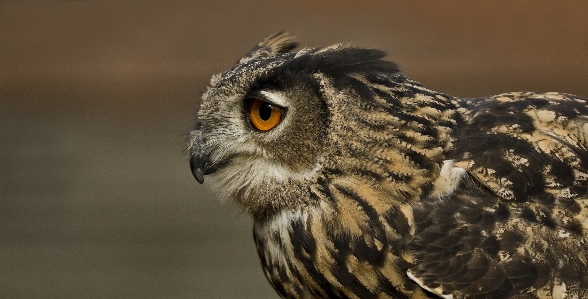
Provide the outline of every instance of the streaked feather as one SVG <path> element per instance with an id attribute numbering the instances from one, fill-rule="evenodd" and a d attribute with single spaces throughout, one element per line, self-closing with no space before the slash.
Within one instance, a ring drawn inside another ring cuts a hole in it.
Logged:
<path id="1" fill-rule="evenodd" d="M 559 93 L 516 92 L 475 99 L 463 99 L 433 91 L 399 73 L 396 64 L 383 60 L 384 52 L 341 44 L 325 48 L 310 48 L 291 53 L 296 44 L 290 35 L 276 34 L 265 39 L 230 70 L 214 77 L 205 94 L 190 145 L 193 170 L 197 177 L 206 176 L 221 197 L 233 199 L 253 215 L 255 241 L 265 274 L 278 293 L 287 298 L 588 298 L 588 169 L 588 101 L 580 97 Z M 244 114 L 243 100 L 250 95 L 259 95 L 287 108 L 283 122 L 267 133 L 252 130 Z"/>

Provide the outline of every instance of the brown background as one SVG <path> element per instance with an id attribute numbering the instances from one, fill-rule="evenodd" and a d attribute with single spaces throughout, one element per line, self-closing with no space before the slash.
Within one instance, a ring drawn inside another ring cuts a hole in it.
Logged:
<path id="1" fill-rule="evenodd" d="M 191 177 L 184 151 L 185 134 L 190 130 L 199 98 L 211 74 L 228 68 L 264 36 L 284 28 L 298 36 L 303 46 L 323 46 L 344 41 L 387 50 L 390 59 L 400 63 L 405 74 L 437 90 L 459 96 L 480 96 L 510 91 L 561 91 L 588 97 L 588 1 L 414 1 L 410 2 L 344 1 L 37 1 L 0 1 L 0 298 L 277 298 L 260 269 L 251 236 L 251 220 L 231 203 L 221 204 Z"/>

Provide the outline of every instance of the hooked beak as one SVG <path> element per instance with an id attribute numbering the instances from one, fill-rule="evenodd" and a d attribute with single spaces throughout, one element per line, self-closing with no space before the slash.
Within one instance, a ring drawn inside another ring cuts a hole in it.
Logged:
<path id="1" fill-rule="evenodd" d="M 201 184 L 204 182 L 204 178 L 202 168 L 198 166 L 197 166 L 199 162 L 197 158 L 193 156 L 190 159 L 190 165 L 192 173 L 196 180 Z"/>
<path id="2" fill-rule="evenodd" d="M 201 184 L 204 182 L 204 174 L 203 170 L 204 162 L 203 155 L 201 149 L 202 137 L 201 131 L 193 131 L 192 134 L 190 144 L 191 148 L 190 149 L 190 165 L 191 171 L 196 180 Z"/>

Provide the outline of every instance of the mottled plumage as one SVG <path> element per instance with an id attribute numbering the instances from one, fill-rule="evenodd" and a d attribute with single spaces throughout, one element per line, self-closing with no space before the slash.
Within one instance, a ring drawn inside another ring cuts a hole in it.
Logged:
<path id="1" fill-rule="evenodd" d="M 265 274 L 278 293 L 287 298 L 588 298 L 588 101 L 577 96 L 559 93 L 516 92 L 475 99 L 458 98 L 431 90 L 400 74 L 394 63 L 383 60 L 384 53 L 377 50 L 341 45 L 290 52 L 296 45 L 290 35 L 279 33 L 265 39 L 231 69 L 213 77 L 203 99 L 189 145 L 192 171 L 200 182 L 207 181 L 221 198 L 233 199 L 253 215 L 255 241 Z"/>

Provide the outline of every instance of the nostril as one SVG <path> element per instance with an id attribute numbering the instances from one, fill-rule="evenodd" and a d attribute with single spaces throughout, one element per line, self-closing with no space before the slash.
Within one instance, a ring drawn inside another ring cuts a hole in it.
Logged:
<path id="1" fill-rule="evenodd" d="M 200 130 L 202 122 L 199 120 L 197 120 L 194 126 L 194 130 Z"/>

